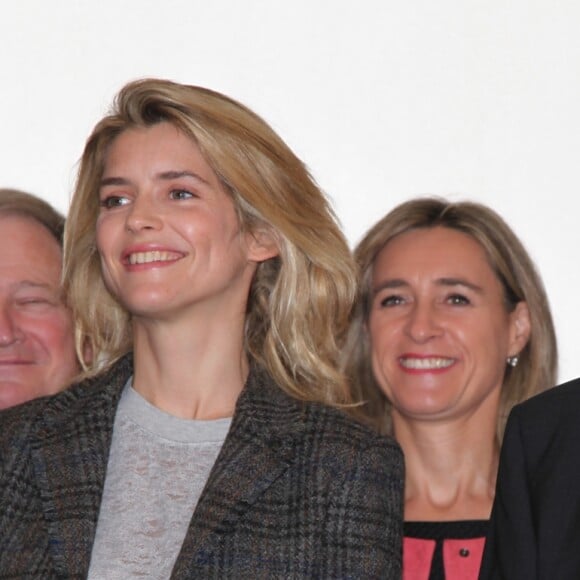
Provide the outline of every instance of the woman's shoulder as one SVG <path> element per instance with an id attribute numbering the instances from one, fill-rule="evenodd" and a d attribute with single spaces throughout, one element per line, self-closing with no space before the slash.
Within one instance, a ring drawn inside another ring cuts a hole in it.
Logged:
<path id="1" fill-rule="evenodd" d="M 91 399 L 113 399 L 120 394 L 122 386 L 130 374 L 130 362 L 120 361 L 111 368 L 98 376 L 82 380 L 73 384 L 66 389 L 53 395 L 32 400 L 17 406 L 0 411 L 0 458 L 15 452 L 22 448 L 31 433 L 38 433 L 47 425 L 62 423 L 67 423 L 71 417 L 80 413 L 91 413 Z"/>
<path id="2" fill-rule="evenodd" d="M 247 413 L 251 413 L 259 420 L 284 428 L 291 425 L 299 427 L 307 438 L 316 433 L 316 437 L 331 440 L 349 447 L 372 445 L 376 444 L 398 450 L 399 446 L 392 438 L 381 435 L 369 426 L 361 422 L 349 413 L 349 409 L 336 407 L 319 402 L 298 399 L 285 392 L 264 369 L 254 366 L 246 391 L 240 401 L 240 407 Z"/>
<path id="3" fill-rule="evenodd" d="M 18 447 L 15 442 L 29 431 L 31 425 L 36 417 L 41 415 L 47 398 L 33 400 L 26 403 L 0 411 L 0 457 L 3 457 L 7 451 L 17 451 Z"/>
<path id="4" fill-rule="evenodd" d="M 35 399 L 19 405 L 0 411 L 0 455 L 3 459 L 7 454 L 20 452 L 29 436 L 33 432 L 47 420 L 54 416 L 66 411 L 78 398 L 87 387 L 83 382 L 72 386 L 65 390 L 53 395 Z"/>
<path id="5" fill-rule="evenodd" d="M 380 434 L 351 416 L 345 410 L 317 402 L 299 400 L 283 391 L 265 371 L 258 372 L 254 369 L 250 387 L 241 399 L 238 409 L 251 425 L 250 430 L 257 439 L 282 442 L 283 447 L 290 445 L 299 450 L 303 462 L 315 457 L 319 467 L 341 466 L 341 468 L 365 469 L 369 472 L 373 470 L 382 473 L 388 473 L 390 477 L 402 477 L 404 467 L 401 449 L 394 439 Z"/>
<path id="6" fill-rule="evenodd" d="M 352 473 L 357 472 L 364 478 L 371 477 L 378 480 L 382 480 L 389 486 L 398 481 L 402 482 L 404 477 L 404 460 L 402 451 L 398 443 L 392 437 L 380 434 L 370 427 L 353 418 L 343 410 L 315 403 L 307 403 L 307 414 L 305 439 L 318 442 L 317 454 L 324 455 L 335 460 L 338 465 Z"/>
<path id="7" fill-rule="evenodd" d="M 0 411 L 0 482 L 6 474 L 9 474 L 29 460 L 34 439 L 44 422 L 45 417 L 50 416 L 51 408 L 56 401 L 68 397 L 63 392 L 51 396 L 38 398 L 4 410 Z"/>
<path id="8" fill-rule="evenodd" d="M 370 426 L 362 422 L 351 415 L 348 408 L 337 408 L 318 403 L 304 403 L 309 426 L 315 430 L 323 430 L 329 437 L 343 442 L 349 446 L 372 446 L 376 445 L 400 451 L 400 447 L 394 438 L 380 434 Z"/>

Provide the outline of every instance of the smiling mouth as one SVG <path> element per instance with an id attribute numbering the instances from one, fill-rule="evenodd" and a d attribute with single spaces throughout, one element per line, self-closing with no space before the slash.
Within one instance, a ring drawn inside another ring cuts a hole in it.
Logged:
<path id="1" fill-rule="evenodd" d="M 402 357 L 399 360 L 400 364 L 405 368 L 415 370 L 435 370 L 448 368 L 454 364 L 455 360 L 452 358 L 436 357 L 418 358 Z"/>
<path id="2" fill-rule="evenodd" d="M 130 265 L 154 263 L 155 262 L 166 262 L 175 261 L 181 258 L 182 254 L 176 252 L 166 251 L 149 251 L 145 252 L 136 252 L 131 254 L 127 257 L 127 261 Z"/>
<path id="3" fill-rule="evenodd" d="M 0 367 L 26 366 L 36 364 L 34 360 L 30 359 L 23 359 L 20 358 L 16 359 L 0 359 Z"/>

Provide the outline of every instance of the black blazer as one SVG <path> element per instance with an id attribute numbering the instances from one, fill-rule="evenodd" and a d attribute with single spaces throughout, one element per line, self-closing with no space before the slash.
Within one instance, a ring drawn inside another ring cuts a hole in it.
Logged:
<path id="1" fill-rule="evenodd" d="M 515 407 L 509 417 L 501 454 L 496 493 L 480 579 L 528 580 L 552 579 L 563 580 L 580 580 L 580 378 L 545 392 Z"/>
<path id="2" fill-rule="evenodd" d="M 379 436 L 335 410 L 321 405 L 298 402 L 281 391 L 264 371 L 254 368 L 238 401 L 232 425 L 197 505 L 173 571 L 173 579 L 204 578 L 400 578 L 401 558 L 403 471 L 402 453 L 394 441 Z M 122 388 L 132 371 L 131 357 L 126 357 L 100 378 L 79 384 L 53 397 L 40 399 L 0 413 L 0 578 L 86 578 L 100 505 L 116 409 Z"/>

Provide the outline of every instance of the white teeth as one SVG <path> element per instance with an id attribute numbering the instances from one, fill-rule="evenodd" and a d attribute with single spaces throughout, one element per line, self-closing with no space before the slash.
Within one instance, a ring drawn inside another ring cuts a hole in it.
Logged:
<path id="1" fill-rule="evenodd" d="M 434 358 L 401 358 L 400 361 L 402 366 L 406 368 L 413 369 L 423 370 L 447 368 L 454 363 L 454 359 L 433 357 Z"/>
<path id="2" fill-rule="evenodd" d="M 138 252 L 130 254 L 128 260 L 131 265 L 138 264 L 142 264 L 156 262 L 170 261 L 180 258 L 179 254 L 174 252 L 160 251 L 149 251 L 147 252 Z"/>

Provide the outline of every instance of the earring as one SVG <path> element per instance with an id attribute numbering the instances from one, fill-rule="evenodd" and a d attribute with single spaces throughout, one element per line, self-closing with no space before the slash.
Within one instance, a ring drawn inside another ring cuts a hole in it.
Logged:
<path id="1" fill-rule="evenodd" d="M 518 355 L 515 355 L 507 357 L 506 362 L 507 364 L 513 368 L 514 367 L 516 367 L 519 361 L 519 359 Z"/>

